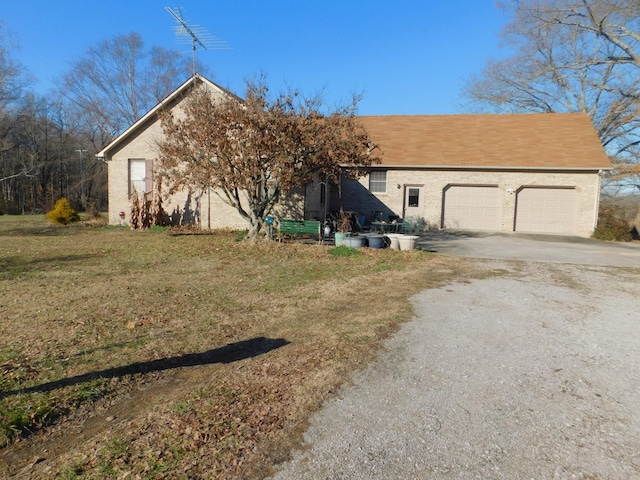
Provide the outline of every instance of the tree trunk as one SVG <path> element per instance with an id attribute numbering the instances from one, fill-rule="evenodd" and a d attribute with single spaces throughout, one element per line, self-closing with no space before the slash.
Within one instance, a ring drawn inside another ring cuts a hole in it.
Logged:
<path id="1" fill-rule="evenodd" d="M 640 239 L 640 209 L 639 207 L 637 214 L 633 223 L 632 234 L 634 239 Z"/>
<path id="2" fill-rule="evenodd" d="M 250 220 L 250 227 L 246 237 L 247 240 L 257 240 L 264 224 L 264 219 L 254 216 Z"/>

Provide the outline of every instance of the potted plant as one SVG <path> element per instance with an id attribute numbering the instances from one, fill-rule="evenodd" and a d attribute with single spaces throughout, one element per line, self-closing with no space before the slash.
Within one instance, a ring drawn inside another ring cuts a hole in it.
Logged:
<path id="1" fill-rule="evenodd" d="M 357 234 L 352 234 L 354 227 L 357 223 L 357 216 L 354 212 L 341 210 L 339 216 L 337 229 L 344 237 L 341 244 L 353 248 L 358 248 L 364 246 L 365 237 Z"/>
<path id="2" fill-rule="evenodd" d="M 345 211 L 341 208 L 338 215 L 336 223 L 335 244 L 337 246 L 345 245 L 345 241 L 347 237 L 349 237 L 352 229 L 351 218 L 351 212 Z"/>

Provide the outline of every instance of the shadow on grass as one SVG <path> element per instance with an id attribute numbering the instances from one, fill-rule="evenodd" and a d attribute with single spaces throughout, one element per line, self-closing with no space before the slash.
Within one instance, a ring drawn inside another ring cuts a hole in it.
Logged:
<path id="1" fill-rule="evenodd" d="M 46 221 L 42 222 L 14 221 L 0 221 L 0 237 L 53 237 L 77 235 L 87 231 L 108 229 L 106 228 L 118 229 L 128 231 L 129 227 L 109 226 L 105 222 L 98 220 L 80 220 L 82 221 L 64 225 L 56 225 Z"/>
<path id="2" fill-rule="evenodd" d="M 91 258 L 95 258 L 95 255 L 59 255 L 49 257 L 30 259 L 25 259 L 18 256 L 8 257 L 0 259 L 0 278 L 39 269 L 53 265 L 65 265 L 75 263 L 83 262 Z"/>
<path id="3" fill-rule="evenodd" d="M 98 379 L 117 378 L 132 374 L 148 373 L 178 368 L 220 363 L 226 364 L 261 355 L 289 344 L 288 340 L 258 337 L 251 339 L 232 343 L 225 346 L 201 353 L 196 353 L 144 362 L 87 373 L 31 387 L 4 392 L 0 392 L 0 399 L 19 394 L 41 393 Z"/>
<path id="4" fill-rule="evenodd" d="M 0 228 L 0 236 L 12 237 L 31 236 L 66 236 L 78 233 L 80 229 L 76 228 L 60 226 L 12 226 L 8 227 L 3 225 Z"/>

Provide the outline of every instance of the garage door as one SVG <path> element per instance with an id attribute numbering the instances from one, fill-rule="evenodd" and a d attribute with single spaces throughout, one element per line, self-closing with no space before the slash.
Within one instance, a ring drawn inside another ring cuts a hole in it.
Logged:
<path id="1" fill-rule="evenodd" d="M 576 232 L 577 218 L 577 192 L 571 188 L 522 188 L 517 195 L 515 230 L 519 232 L 564 234 L 572 234 Z"/>
<path id="2" fill-rule="evenodd" d="M 500 197 L 498 188 L 494 186 L 482 186 L 464 185 L 462 186 L 450 186 L 444 191 L 443 220 L 443 227 L 476 230 L 500 230 Z"/>

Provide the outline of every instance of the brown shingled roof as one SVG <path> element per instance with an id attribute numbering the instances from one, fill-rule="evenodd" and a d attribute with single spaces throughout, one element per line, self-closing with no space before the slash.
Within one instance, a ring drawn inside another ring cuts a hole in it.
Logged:
<path id="1" fill-rule="evenodd" d="M 562 114 L 505 114 L 398 116 L 367 116 L 359 117 L 373 142 L 379 145 L 382 165 L 400 166 L 520 168 L 595 169 L 611 168 L 611 164 L 587 115 L 580 113 Z"/>

